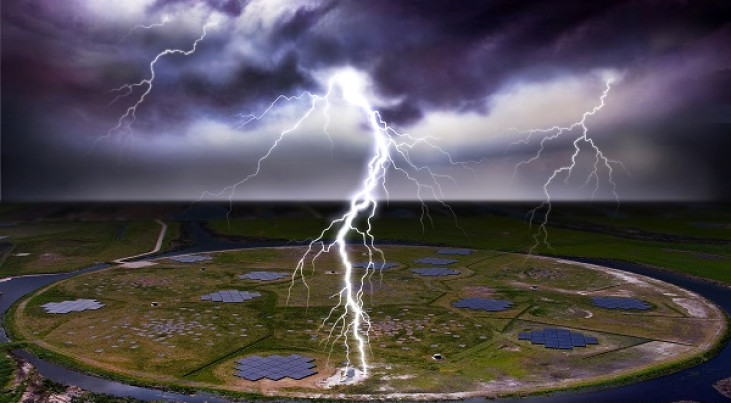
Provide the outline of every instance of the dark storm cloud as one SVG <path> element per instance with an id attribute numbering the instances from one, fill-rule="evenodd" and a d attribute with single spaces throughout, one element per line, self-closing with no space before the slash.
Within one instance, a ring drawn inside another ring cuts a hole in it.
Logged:
<path id="1" fill-rule="evenodd" d="M 385 1 L 347 2 L 331 14 L 341 23 L 312 32 L 303 27 L 299 16 L 295 16 L 299 35 L 289 36 L 304 62 L 315 67 L 322 63 L 352 63 L 371 72 L 382 92 L 391 96 L 408 96 L 413 108 L 453 107 L 465 100 L 484 97 L 515 77 L 536 79 L 599 67 L 623 68 L 643 63 L 655 56 L 682 51 L 696 41 L 728 24 L 727 16 L 731 14 L 731 3 L 724 1 L 688 2 L 619 1 L 489 2 L 479 1 L 443 2 L 398 2 Z M 282 29 L 289 32 L 289 24 L 283 24 Z"/>
<path id="2" fill-rule="evenodd" d="M 414 122 L 426 111 L 436 108 L 484 109 L 487 103 L 466 101 L 489 98 L 490 94 L 512 80 L 536 80 L 597 68 L 628 68 L 693 46 L 696 41 L 728 24 L 724 16 L 731 14 L 731 3 L 725 1 L 681 2 L 629 1 L 575 1 L 527 2 L 499 1 L 423 2 L 378 0 L 370 1 L 327 2 L 317 7 L 303 8 L 277 21 L 270 32 L 262 30 L 263 42 L 261 54 L 272 54 L 270 63 L 260 65 L 241 56 L 233 58 L 231 72 L 195 71 L 195 62 L 221 58 L 220 49 L 236 46 L 237 36 L 224 29 L 201 46 L 197 59 L 167 65 L 159 74 L 162 88 L 165 76 L 183 81 L 172 83 L 174 90 L 155 94 L 156 103 L 151 108 L 177 103 L 176 110 L 187 115 L 202 104 L 223 107 L 227 116 L 232 108 L 254 106 L 272 94 L 296 92 L 314 86 L 309 71 L 348 64 L 369 72 L 383 95 L 395 98 L 404 97 L 403 105 L 386 108 L 383 113 L 401 125 Z M 195 33 L 188 32 L 175 38 L 160 34 L 147 36 L 143 42 L 117 44 L 116 49 L 100 49 L 104 58 L 96 77 L 68 77 L 72 85 L 103 93 L 112 86 L 146 76 L 150 57 L 165 47 L 186 48 Z M 97 39 L 108 37 L 102 32 L 81 38 L 72 17 L 51 17 L 60 27 L 33 42 L 34 47 L 52 49 L 42 52 L 22 51 L 25 64 L 47 65 L 49 60 L 64 60 L 63 54 L 100 46 Z M 233 17 L 241 16 L 246 2 L 227 0 L 158 0 L 149 7 L 150 11 L 178 10 L 198 4 Z M 35 9 L 24 7 L 25 25 L 38 25 L 38 19 L 26 16 Z M 14 43 L 5 43 L 3 51 L 13 64 Z M 85 94 L 71 95 L 72 100 L 84 102 Z M 60 45 L 54 36 L 73 43 Z M 58 66 L 49 64 L 46 70 L 59 71 Z M 170 121 L 179 121 L 179 116 L 172 116 Z M 6 14 L 15 17 L 15 9 Z M 731 39 L 728 34 L 718 41 Z"/>
<path id="3" fill-rule="evenodd" d="M 317 72 L 348 64 L 369 74 L 379 94 L 392 101 L 380 109 L 385 119 L 398 125 L 413 125 L 436 110 L 488 113 L 493 95 L 512 85 L 583 74 L 594 69 L 615 69 L 625 74 L 623 85 L 628 87 L 654 76 L 662 77 L 689 59 L 698 61 L 683 74 L 681 91 L 665 90 L 652 108 L 683 112 L 689 122 L 702 121 L 707 111 L 731 102 L 728 57 L 731 40 L 731 2 L 726 0 L 690 1 L 631 0 L 621 1 L 399 1 L 387 0 L 314 2 L 286 13 L 286 4 L 229 0 L 158 0 L 148 2 L 142 13 L 96 15 L 79 1 L 67 6 L 51 0 L 3 1 L 2 14 L 3 176 L 4 194 L 22 198 L 41 186 L 49 192 L 62 192 L 49 173 L 67 171 L 63 177 L 77 188 L 84 188 L 83 169 L 69 168 L 68 160 L 83 160 L 78 144 L 107 131 L 129 104 L 124 99 L 108 107 L 115 94 L 108 90 L 149 76 L 149 61 L 164 48 L 188 49 L 209 14 L 219 13 L 225 17 L 218 28 L 212 29 L 193 57 L 173 56 L 160 61 L 156 82 L 134 125 L 142 138 L 173 133 L 182 138 L 188 126 L 202 118 L 232 124 L 234 114 L 261 111 L 276 95 L 318 90 Z M 710 166 L 707 171 L 720 183 L 728 165 L 719 144 L 723 128 L 714 127 L 703 147 L 688 147 L 687 135 L 678 130 L 663 130 L 663 125 L 641 122 L 669 150 L 681 150 Z M 282 12 L 266 23 L 246 17 L 251 5 L 280 7 Z M 168 12 L 173 19 L 162 28 L 129 31 L 134 25 L 155 23 Z M 122 182 L 131 184 L 143 165 Z M 241 24 L 252 24 L 254 29 L 242 35 Z M 167 173 L 180 169 L 173 160 Z M 43 157 L 46 161 L 35 165 L 32 160 Z"/>
<path id="4" fill-rule="evenodd" d="M 180 84 L 189 106 L 195 108 L 213 108 L 212 113 L 216 110 L 228 110 L 229 114 L 242 111 L 235 109 L 243 105 L 255 105 L 263 100 L 270 102 L 280 94 L 290 93 L 294 90 L 316 89 L 316 85 L 308 73 L 299 66 L 297 53 L 290 52 L 285 55 L 274 65 L 268 68 L 242 63 L 236 68 L 228 79 L 222 82 L 211 80 L 207 75 L 199 73 L 188 73 L 182 76 Z M 181 98 L 173 102 L 179 107 Z"/>

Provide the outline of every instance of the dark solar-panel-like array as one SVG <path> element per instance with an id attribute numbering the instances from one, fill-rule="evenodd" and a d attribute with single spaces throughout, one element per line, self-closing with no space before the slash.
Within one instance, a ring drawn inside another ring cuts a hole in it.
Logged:
<path id="1" fill-rule="evenodd" d="M 585 336 L 581 333 L 576 332 L 572 332 L 567 329 L 547 328 L 541 330 L 534 330 L 530 332 L 521 332 L 517 335 L 519 340 L 530 340 L 532 344 L 543 345 L 547 348 L 556 349 L 570 350 L 576 347 L 585 347 L 588 345 L 594 345 L 598 344 L 597 338 L 593 337 Z"/>
<path id="2" fill-rule="evenodd" d="M 381 270 L 393 268 L 397 266 L 397 264 L 389 262 L 374 262 L 371 264 L 371 268 L 373 268 Z M 368 262 L 359 262 L 352 265 L 353 268 L 366 268 L 370 265 L 369 264 Z"/>
<path id="3" fill-rule="evenodd" d="M 453 306 L 460 308 L 469 308 L 475 310 L 481 310 L 493 312 L 506 310 L 515 305 L 510 301 L 485 298 L 465 298 L 453 303 Z"/>
<path id="4" fill-rule="evenodd" d="M 208 261 L 212 260 L 212 257 L 207 256 L 195 255 L 181 255 L 183 256 L 178 256 L 170 257 L 169 259 L 177 262 L 186 263 L 194 263 L 204 261 Z"/>
<path id="5" fill-rule="evenodd" d="M 423 276 L 440 276 L 457 275 L 461 273 L 456 270 L 448 268 L 441 268 L 436 267 L 432 268 L 421 268 L 411 269 L 412 272 Z"/>
<path id="6" fill-rule="evenodd" d="M 314 359 L 296 354 L 292 354 L 288 356 L 271 355 L 269 356 L 261 356 L 253 355 L 236 361 L 235 367 L 236 371 L 235 376 L 246 379 L 250 381 L 257 381 L 264 378 L 276 381 L 285 378 L 290 378 L 296 380 L 300 380 L 318 373 L 313 369 L 317 366 L 313 363 Z"/>
<path id="7" fill-rule="evenodd" d="M 79 312 L 87 310 L 94 310 L 104 307 L 104 304 L 94 299 L 76 299 L 78 300 L 73 300 L 57 302 L 50 302 L 40 306 L 45 309 L 47 313 L 60 314 L 66 314 L 72 312 Z"/>
<path id="8" fill-rule="evenodd" d="M 247 301 L 261 296 L 260 292 L 255 292 L 232 290 L 225 290 L 216 292 L 206 295 L 201 296 L 201 300 L 206 301 L 220 302 L 229 303 L 238 303 Z"/>
<path id="9" fill-rule="evenodd" d="M 426 257 L 428 258 L 423 258 L 414 260 L 414 262 L 422 264 L 439 265 L 447 265 L 452 264 L 457 262 L 457 260 L 451 259 L 440 258 L 430 257 Z"/>
<path id="10" fill-rule="evenodd" d="M 596 306 L 608 309 L 629 309 L 646 310 L 650 308 L 650 305 L 644 301 L 638 299 L 625 297 L 595 297 L 591 299 L 592 303 Z"/>
<path id="11" fill-rule="evenodd" d="M 454 255 L 469 255 L 473 252 L 469 249 L 464 249 L 444 248 L 446 249 L 441 249 L 437 250 L 437 254 Z"/>
<path id="12" fill-rule="evenodd" d="M 292 276 L 288 273 L 278 272 L 254 271 L 237 277 L 240 279 L 258 280 L 265 281 L 273 281 Z"/>

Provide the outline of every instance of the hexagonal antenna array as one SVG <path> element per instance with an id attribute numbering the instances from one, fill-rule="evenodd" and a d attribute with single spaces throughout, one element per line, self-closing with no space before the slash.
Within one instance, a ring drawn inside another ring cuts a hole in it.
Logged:
<path id="1" fill-rule="evenodd" d="M 373 262 L 373 264 L 371 267 L 379 270 L 383 270 L 393 268 L 397 266 L 397 264 L 389 262 Z M 367 268 L 369 264 L 368 262 L 357 262 L 359 263 L 355 263 L 351 266 L 354 268 Z"/>
<path id="2" fill-rule="evenodd" d="M 644 301 L 638 299 L 625 297 L 594 297 L 590 299 L 594 305 L 600 307 L 608 309 L 621 309 L 630 310 L 628 309 L 645 310 L 650 309 L 650 305 Z"/>
<path id="3" fill-rule="evenodd" d="M 507 310 L 513 306 L 513 302 L 505 300 L 501 300 L 485 298 L 465 298 L 453 303 L 453 306 L 460 308 L 467 308 L 475 310 L 482 310 L 492 312 Z"/>
<path id="4" fill-rule="evenodd" d="M 271 281 L 278 280 L 284 278 L 291 277 L 290 273 L 277 272 L 259 271 L 256 271 L 237 276 L 240 279 L 256 280 L 265 281 Z"/>
<path id="5" fill-rule="evenodd" d="M 181 255 L 183 256 L 178 256 L 170 257 L 169 259 L 177 262 L 184 263 L 195 263 L 205 261 L 209 261 L 213 259 L 213 258 L 208 256 L 194 255 Z"/>
<path id="6" fill-rule="evenodd" d="M 234 366 L 237 371 L 234 375 L 251 381 L 257 381 L 264 378 L 276 381 L 286 378 L 290 378 L 296 380 L 300 380 L 318 373 L 313 369 L 317 366 L 313 363 L 314 359 L 296 354 L 292 354 L 288 356 L 271 355 L 269 356 L 261 356 L 255 355 L 237 360 Z"/>
<path id="7" fill-rule="evenodd" d="M 201 296 L 201 300 L 204 301 L 220 302 L 229 303 L 239 303 L 247 301 L 262 296 L 259 292 L 242 291 L 234 290 L 224 290 Z"/>
<path id="8" fill-rule="evenodd" d="M 435 265 L 447 265 L 452 264 L 457 262 L 457 260 L 451 259 L 440 258 L 430 257 L 425 257 L 427 258 L 423 258 L 414 260 L 415 263 Z"/>
<path id="9" fill-rule="evenodd" d="M 470 255 L 472 252 L 472 250 L 468 249 L 444 248 L 446 249 L 441 249 L 437 250 L 437 254 L 448 255 Z"/>
<path id="10" fill-rule="evenodd" d="M 66 314 L 72 312 L 79 312 L 87 310 L 95 310 L 105 306 L 104 304 L 94 299 L 76 299 L 78 300 L 73 300 L 58 302 L 51 302 L 40 306 L 45 309 L 47 313 L 58 314 Z"/>
<path id="11" fill-rule="evenodd" d="M 530 340 L 533 345 L 544 345 L 545 348 L 556 349 L 570 350 L 576 347 L 585 347 L 588 345 L 594 345 L 598 344 L 597 338 L 593 337 L 585 336 L 581 333 L 576 332 L 572 332 L 567 329 L 547 328 L 541 330 L 534 330 L 530 332 L 521 332 L 517 335 L 519 340 Z"/>
<path id="12" fill-rule="evenodd" d="M 411 269 L 412 272 L 419 275 L 426 276 L 439 277 L 443 276 L 456 275 L 460 274 L 460 272 L 456 270 L 448 268 L 443 268 L 436 267 L 432 268 L 419 268 Z"/>

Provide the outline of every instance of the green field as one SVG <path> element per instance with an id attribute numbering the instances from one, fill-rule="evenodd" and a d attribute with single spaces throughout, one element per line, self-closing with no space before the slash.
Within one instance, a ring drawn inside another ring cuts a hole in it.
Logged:
<path id="1" fill-rule="evenodd" d="M 153 248 L 160 231 L 160 226 L 152 220 L 144 221 L 67 221 L 54 221 L 22 222 L 16 225 L 0 228 L 0 234 L 9 237 L 2 241 L 7 244 L 0 257 L 0 278 L 8 276 L 72 271 L 98 263 L 146 252 Z M 179 223 L 169 226 L 164 247 L 170 248 L 173 240 L 179 236 Z"/>
<path id="2" fill-rule="evenodd" d="M 531 226 L 523 219 L 492 215 L 479 215 L 459 214 L 456 218 L 443 213 L 433 215 L 431 219 L 379 217 L 373 220 L 373 233 L 380 242 L 402 241 L 524 253 L 531 252 L 542 255 L 586 257 L 616 259 L 646 264 L 731 284 L 731 213 L 723 208 L 690 213 L 686 210 L 661 210 L 653 216 L 648 205 L 646 212 L 639 207 L 625 208 L 634 213 L 628 217 L 590 214 L 577 207 L 577 218 L 558 214 L 548 223 L 548 244 L 536 241 L 537 225 Z M 220 234 L 227 235 L 292 240 L 305 240 L 317 235 L 328 223 L 327 219 L 305 218 L 268 218 L 252 220 L 222 220 L 210 222 L 208 227 Z M 686 236 L 691 239 L 680 241 L 655 240 L 644 238 L 631 238 L 637 231 L 647 231 L 660 236 L 664 234 Z M 568 224 L 596 223 L 606 227 L 608 233 L 585 229 L 566 229 Z M 697 226 L 701 223 L 713 224 L 713 227 Z M 705 242 L 704 238 L 711 238 L 717 242 Z"/>
<path id="3" fill-rule="evenodd" d="M 335 375 L 346 359 L 342 343 L 326 339 L 335 321 L 325 319 L 336 302 L 332 297 L 342 286 L 342 268 L 333 254 L 322 255 L 314 271 L 306 269 L 307 288 L 299 278 L 293 284 L 290 278 L 271 282 L 238 279 L 238 275 L 257 270 L 290 272 L 303 252 L 302 248 L 269 248 L 213 253 L 211 262 L 187 264 L 160 258 L 155 266 L 137 269 L 114 268 L 61 281 L 23 301 L 14 313 L 12 334 L 69 359 L 65 362 L 97 372 L 117 374 L 143 382 L 251 393 L 342 393 L 351 394 L 428 393 L 440 396 L 472 390 L 484 395 L 526 393 L 608 381 L 613 378 L 636 375 L 696 357 L 711 349 L 723 333 L 725 321 L 719 310 L 675 287 L 647 279 L 638 281 L 576 264 L 482 249 L 470 255 L 456 257 L 460 275 L 434 278 L 415 275 L 409 269 L 422 266 L 413 262 L 417 258 L 434 255 L 434 247 L 383 247 L 387 260 L 399 266 L 373 275 L 365 284 L 364 302 L 372 324 L 369 356 L 373 372 L 363 383 L 323 389 L 320 383 Z M 316 359 L 318 375 L 299 381 L 290 380 L 249 382 L 233 376 L 235 360 L 253 354 L 273 354 L 303 354 Z M 599 338 L 599 345 L 565 351 L 547 349 L 516 338 L 519 332 L 558 326 Z M 615 311 L 594 307 L 588 298 L 601 295 L 635 296 L 652 304 L 649 311 Z M 106 304 L 102 309 L 61 315 L 47 314 L 41 307 L 44 303 L 93 297 Z M 514 305 L 504 312 L 486 312 L 452 307 L 454 301 L 467 297 L 485 297 L 512 301 Z M 259 291 L 263 296 L 244 303 L 230 304 L 201 301 L 201 295 L 228 289 Z M 364 260 L 363 250 L 352 249 L 353 261 Z M 445 358 L 438 361 L 431 357 L 437 352 Z"/>

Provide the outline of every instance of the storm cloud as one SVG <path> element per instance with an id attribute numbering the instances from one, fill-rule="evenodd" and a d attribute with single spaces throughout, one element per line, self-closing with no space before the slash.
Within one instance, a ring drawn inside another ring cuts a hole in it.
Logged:
<path id="1" fill-rule="evenodd" d="M 458 185 L 447 184 L 450 199 L 540 199 L 546 175 L 572 151 L 570 142 L 549 142 L 540 162 L 514 170 L 517 163 L 535 154 L 537 143 L 517 144 L 528 128 L 570 124 L 597 103 L 607 77 L 616 78 L 605 109 L 590 121 L 592 136 L 610 157 L 623 162 L 628 172 L 617 170 L 618 193 L 629 199 L 723 199 L 731 197 L 727 181 L 731 92 L 731 4 L 727 1 L 457 1 L 329 1 L 141 0 L 118 2 L 87 0 L 60 3 L 50 0 L 12 0 L 2 3 L 2 197 L 8 200 L 135 200 L 196 199 L 202 192 L 219 190 L 249 174 L 274 137 L 293 122 L 285 107 L 274 117 L 241 128 L 248 115 L 261 113 L 279 95 L 326 92 L 328 72 L 348 66 L 368 76 L 374 101 L 386 121 L 409 133 L 439 137 L 440 145 L 459 159 L 484 161 L 468 172 L 445 165 L 439 167 L 456 178 Z M 348 197 L 358 179 L 369 148 L 358 119 L 341 110 L 326 137 L 320 113 L 269 162 L 262 176 L 234 196 L 243 199 L 334 199 Z M 138 92 L 112 102 L 119 93 L 109 90 L 150 77 L 150 61 L 164 49 L 188 49 L 211 20 L 217 21 L 193 55 L 164 57 L 156 66 L 156 79 L 129 132 L 108 134 Z M 393 176 L 393 197 L 405 199 L 416 197 L 407 180 Z M 558 197 L 573 199 L 589 197 L 578 182 L 556 190 Z"/>

